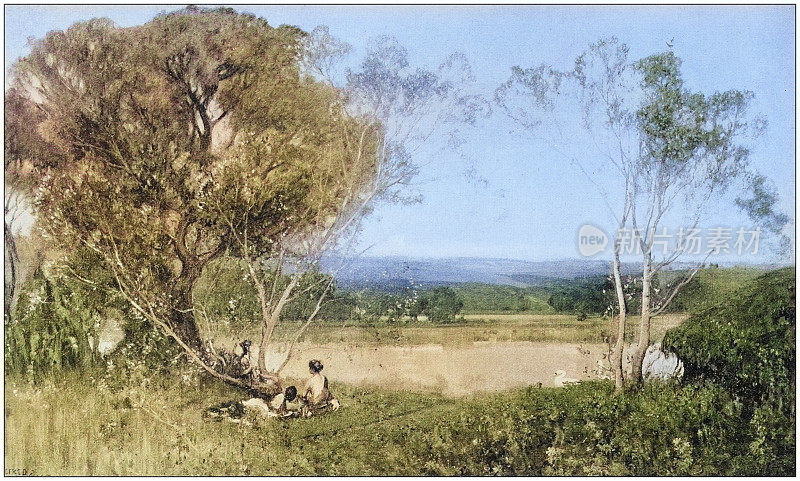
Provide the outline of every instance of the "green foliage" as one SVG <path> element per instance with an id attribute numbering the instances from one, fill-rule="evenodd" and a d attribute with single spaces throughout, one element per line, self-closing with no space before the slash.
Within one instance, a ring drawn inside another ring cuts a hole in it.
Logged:
<path id="1" fill-rule="evenodd" d="M 439 286 L 422 292 L 416 301 L 417 306 L 414 310 L 428 317 L 429 321 L 434 323 L 453 322 L 458 314 L 464 306 L 464 302 L 452 288 Z"/>
<path id="2" fill-rule="evenodd" d="M 548 303 L 556 312 L 590 314 L 603 314 L 614 299 L 613 294 L 614 287 L 612 281 L 604 277 L 600 277 L 582 280 L 577 280 L 568 284 L 557 285 L 552 288 Z"/>
<path id="3" fill-rule="evenodd" d="M 321 321 L 348 321 L 356 318 L 358 307 L 357 299 L 351 294 L 338 290 L 334 290 L 326 296 L 326 300 L 321 307 L 320 312 L 317 317 Z"/>
<path id="4" fill-rule="evenodd" d="M 101 262 L 118 276 L 132 298 L 168 322 L 187 344 L 200 350 L 201 342 L 192 309 L 192 289 L 207 263 L 230 249 L 245 249 L 233 239 L 247 238 L 248 255 L 268 257 L 290 235 L 294 246 L 349 206 L 344 200 L 358 198 L 375 174 L 375 154 L 381 134 L 379 124 L 367 126 L 346 112 L 338 90 L 308 77 L 300 67 L 303 32 L 293 27 L 271 27 L 265 20 L 228 10 L 193 8 L 161 16 L 141 26 L 121 29 L 103 18 L 77 23 L 64 31 L 54 31 L 32 43 L 30 54 L 13 65 L 13 86 L 5 93 L 12 110 L 7 116 L 6 154 L 24 167 L 19 185 L 36 194 L 34 214 L 47 221 L 46 227 L 64 247 L 87 244 L 101 253 Z M 355 157 L 352 138 L 362 138 Z"/>
<path id="5" fill-rule="evenodd" d="M 687 312 L 696 313 L 712 307 L 733 296 L 736 290 L 742 287 L 748 282 L 763 274 L 764 270 L 744 267 L 721 268 L 713 266 L 701 269 L 689 283 L 682 287 L 667 309 L 668 312 Z M 669 284 L 682 277 L 685 272 L 666 272 L 660 274 L 663 283 Z"/>
<path id="6" fill-rule="evenodd" d="M 752 218 L 761 219 L 765 219 L 764 226 L 772 232 L 779 232 L 790 219 L 786 214 L 776 211 L 775 206 L 778 200 L 778 195 L 774 186 L 764 175 L 755 175 L 749 180 L 751 185 L 750 198 L 737 198 L 735 202 L 738 206 Z"/>
<path id="7" fill-rule="evenodd" d="M 787 453 L 781 463 L 758 464 L 760 457 L 774 449 L 767 425 L 759 420 L 760 431 L 751 431 L 744 407 L 722 388 L 709 385 L 648 384 L 643 390 L 614 394 L 612 383 L 595 381 L 568 388 L 532 388 L 455 400 L 428 393 L 394 392 L 332 384 L 344 407 L 338 411 L 318 418 L 262 422 L 255 426 L 204 421 L 200 413 L 208 407 L 243 397 L 244 393 L 198 376 L 183 377 L 177 384 L 172 377 L 154 376 L 147 387 L 68 377 L 39 392 L 11 383 L 6 389 L 8 434 L 6 446 L 8 462 L 41 474 L 93 474 L 330 475 L 789 475 L 794 473 L 794 453 Z"/>
<path id="8" fill-rule="evenodd" d="M 335 282 L 330 275 L 314 270 L 304 272 L 295 290 L 297 296 L 289 302 L 281 313 L 281 321 L 306 321 L 313 313 L 319 300 L 324 296 L 320 309 L 315 318 L 319 320 L 342 320 L 350 317 L 347 307 L 353 305 L 347 298 L 337 293 Z"/>
<path id="9" fill-rule="evenodd" d="M 198 281 L 194 290 L 194 299 L 210 325 L 204 327 L 207 332 L 237 332 L 248 331 L 262 324 L 262 312 L 255 286 L 252 283 L 245 260 L 233 257 L 223 256 L 209 263 Z M 308 319 L 326 288 L 327 292 L 319 311 L 315 319 L 322 322 L 334 320 L 338 321 L 354 318 L 357 300 L 352 296 L 337 290 L 335 282 L 331 283 L 331 276 L 315 271 L 308 271 L 303 274 L 300 281 L 294 290 L 295 296 L 284 308 L 280 316 L 281 321 L 304 321 Z M 275 290 L 279 293 L 289 284 L 290 276 L 282 273 L 275 283 Z M 272 289 L 274 275 L 273 271 L 265 273 L 267 289 Z"/>
<path id="10" fill-rule="evenodd" d="M 732 294 L 725 302 L 694 315 L 677 328 L 667 332 L 663 345 L 678 355 L 684 363 L 686 379 L 706 379 L 714 381 L 737 395 L 751 399 L 794 398 L 795 368 L 795 279 L 792 269 L 783 269 L 763 275 Z"/>
<path id="11" fill-rule="evenodd" d="M 777 209 L 779 197 L 773 182 L 760 174 L 753 174 L 747 179 L 748 187 L 746 194 L 735 198 L 736 205 L 752 219 L 756 221 L 771 234 L 779 236 L 774 250 L 780 254 L 787 255 L 795 249 L 791 238 L 782 232 L 785 226 L 791 221 L 791 217 Z"/>
<path id="12" fill-rule="evenodd" d="M 228 332 L 237 332 L 260 325 L 261 310 L 255 288 L 249 279 L 248 270 L 245 261 L 233 257 L 225 256 L 209 262 L 202 275 L 198 280 L 193 292 L 194 302 L 204 314 L 203 320 L 211 324 L 203 327 L 209 332 L 221 329 Z"/>
<path id="13" fill-rule="evenodd" d="M 353 319 L 368 324 L 373 324 L 379 322 L 383 316 L 388 316 L 398 321 L 397 313 L 402 311 L 396 306 L 403 306 L 407 296 L 365 289 L 353 293 L 351 295 L 357 305 Z"/>
<path id="14" fill-rule="evenodd" d="M 137 312 L 133 311 L 126 315 L 123 327 L 124 337 L 108 357 L 111 366 L 118 369 L 116 373 L 120 378 L 135 377 L 149 377 L 154 374 L 168 372 L 177 362 L 185 359 L 185 353 L 179 345 L 170 337 L 158 330 L 154 330 L 147 320 L 143 319 Z"/>
<path id="15" fill-rule="evenodd" d="M 742 267 L 721 268 L 712 266 L 699 271 L 695 277 L 680 290 L 668 307 L 667 312 L 698 312 L 720 302 L 737 289 L 764 272 L 758 269 Z M 616 306 L 613 282 L 607 278 L 597 277 L 558 283 L 539 288 L 542 292 L 549 293 L 548 303 L 555 312 L 569 313 L 604 314 L 610 306 Z M 624 288 L 629 312 L 637 312 L 640 306 L 641 296 L 641 280 L 634 277 L 624 279 Z M 658 274 L 653 280 L 653 289 L 668 290 L 665 286 L 671 286 L 686 274 L 682 271 L 665 271 Z"/>
<path id="16" fill-rule="evenodd" d="M 756 454 L 749 446 L 761 440 L 748 432 L 741 404 L 723 389 L 709 385 L 693 385 L 682 387 L 673 384 L 651 383 L 643 390 L 615 395 L 610 382 L 591 382 L 566 389 L 530 389 L 516 393 L 463 403 L 456 412 L 441 418 L 434 426 L 412 433 L 413 452 L 423 467 L 422 474 L 453 475 L 651 475 L 695 475 L 788 474 L 794 471 L 794 456 L 786 456 L 784 464 L 755 466 Z"/>
<path id="17" fill-rule="evenodd" d="M 500 285 L 480 284 L 468 283 L 470 284 L 459 284 L 451 286 L 464 302 L 463 313 L 519 313 L 523 312 L 548 313 L 554 311 L 548 303 L 548 289 L 539 287 L 530 287 L 526 288 Z"/>
<path id="18" fill-rule="evenodd" d="M 378 322 L 385 318 L 391 324 L 405 323 L 409 319 L 414 322 L 419 321 L 419 316 L 426 316 L 430 322 L 439 323 L 449 323 L 455 321 L 457 314 L 462 310 L 464 303 L 460 295 L 454 288 L 441 286 L 428 289 L 416 289 L 408 288 L 392 292 L 366 289 L 344 296 L 342 302 L 352 303 L 354 307 L 352 320 L 373 324 Z"/>
<path id="19" fill-rule="evenodd" d="M 795 438 L 796 356 L 795 277 L 792 269 L 783 269 L 762 275 L 731 294 L 726 301 L 694 315 L 677 328 L 668 331 L 662 346 L 676 353 L 683 360 L 686 380 L 709 380 L 723 387 L 743 402 L 748 413 L 746 430 L 750 440 L 747 450 L 752 456 L 750 468 L 753 472 L 764 473 L 794 469 Z"/>
<path id="20" fill-rule="evenodd" d="M 52 273 L 47 274 L 39 269 L 20 294 L 14 317 L 5 317 L 5 373 L 25 374 L 30 381 L 37 381 L 43 374 L 64 369 L 89 366 L 98 362 L 100 358 L 97 348 L 100 320 L 104 305 L 103 297 L 90 287 L 72 278 Z"/>

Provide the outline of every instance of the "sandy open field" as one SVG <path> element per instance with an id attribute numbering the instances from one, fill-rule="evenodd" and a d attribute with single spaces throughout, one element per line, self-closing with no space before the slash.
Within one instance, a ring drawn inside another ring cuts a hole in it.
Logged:
<path id="1" fill-rule="evenodd" d="M 595 378 L 596 363 L 608 349 L 604 344 L 563 344 L 517 341 L 513 342 L 477 342 L 464 346 L 445 346 L 438 344 L 402 346 L 346 347 L 339 345 L 301 345 L 284 370 L 286 377 L 301 379 L 308 377 L 307 363 L 309 359 L 320 359 L 325 366 L 324 372 L 331 381 L 361 386 L 380 386 L 385 388 L 420 391 L 434 391 L 450 396 L 459 396 L 478 392 L 497 391 L 541 383 L 545 386 L 553 386 L 555 370 L 565 370 L 568 377 L 583 379 Z"/>
<path id="2" fill-rule="evenodd" d="M 311 359 L 320 359 L 325 366 L 324 373 L 331 381 L 366 387 L 441 393 L 453 397 L 482 392 L 492 392 L 533 385 L 554 386 L 555 370 L 564 370 L 567 377 L 584 380 L 597 378 L 597 361 L 602 359 L 605 367 L 610 366 L 604 356 L 608 351 L 608 345 L 594 340 L 603 338 L 602 331 L 611 327 L 606 319 L 593 319 L 588 322 L 578 322 L 573 315 L 471 315 L 467 325 L 440 326 L 362 327 L 357 326 L 339 327 L 326 323 L 317 323 L 310 329 L 305 341 L 297 345 L 296 351 L 281 374 L 301 384 L 308 376 L 307 362 Z M 653 319 L 653 342 L 659 342 L 667 329 L 679 325 L 685 318 L 685 314 L 669 314 Z M 287 344 L 279 342 L 271 347 L 271 352 L 281 353 L 267 358 L 267 367 L 276 368 L 285 358 Z M 217 344 L 232 349 L 236 342 L 231 337 L 217 336 Z M 257 345 L 258 331 L 241 337 L 252 339 Z M 290 325 L 282 325 L 290 334 L 294 328 Z M 258 359 L 256 346 L 251 359 Z"/>

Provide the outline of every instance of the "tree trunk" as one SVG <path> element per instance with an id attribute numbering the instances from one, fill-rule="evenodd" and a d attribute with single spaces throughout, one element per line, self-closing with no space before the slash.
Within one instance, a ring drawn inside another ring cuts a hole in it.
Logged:
<path id="1" fill-rule="evenodd" d="M 263 320 L 262 335 L 259 347 L 258 366 L 262 372 L 267 372 L 266 361 L 267 348 L 271 341 L 274 330 L 280 318 L 280 314 L 287 303 L 291 295 L 299 280 L 299 276 L 294 275 L 280 297 L 277 303 L 273 306 L 266 307 L 264 300 L 262 300 L 262 308 Z M 258 289 L 261 299 L 266 299 L 264 287 Z"/>
<path id="2" fill-rule="evenodd" d="M 627 310 L 624 295 L 624 291 L 620 269 L 619 250 L 619 241 L 617 238 L 614 245 L 613 273 L 615 288 L 619 311 L 617 328 L 616 341 L 612 354 L 611 360 L 615 383 L 615 388 L 618 392 L 622 389 L 624 380 L 623 373 L 623 365 L 626 325 L 626 318 Z"/>
<path id="3" fill-rule="evenodd" d="M 172 292 L 172 308 L 169 318 L 172 329 L 181 339 L 186 344 L 196 352 L 203 360 L 210 361 L 211 357 L 203 341 L 196 321 L 192 296 L 192 291 L 196 281 L 201 275 L 204 264 L 196 260 L 188 260 L 184 264 L 181 272 L 174 285 Z"/>
<path id="4" fill-rule="evenodd" d="M 652 257 L 649 251 L 644 254 L 644 262 L 642 280 L 642 292 L 641 321 L 639 329 L 638 343 L 632 359 L 632 379 L 637 383 L 643 382 L 642 369 L 645 355 L 650 343 L 650 329 L 652 313 L 650 296 L 652 281 Z"/>
<path id="5" fill-rule="evenodd" d="M 12 316 L 17 292 L 18 269 L 19 259 L 13 235 L 10 226 L 4 220 L 5 250 L 4 257 L 5 262 L 4 283 L 5 292 L 4 299 L 4 308 L 6 319 L 10 320 Z"/>
<path id="6" fill-rule="evenodd" d="M 193 311 L 191 311 L 191 304 L 181 303 L 173 309 L 171 319 L 174 331 L 185 343 L 193 349 L 205 359 L 206 350 L 199 331 Z"/>

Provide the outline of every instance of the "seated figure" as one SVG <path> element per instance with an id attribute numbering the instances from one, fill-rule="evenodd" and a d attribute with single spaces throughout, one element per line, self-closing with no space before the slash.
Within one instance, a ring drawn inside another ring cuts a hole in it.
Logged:
<path id="1" fill-rule="evenodd" d="M 242 402 L 243 407 L 254 410 L 267 417 L 293 417 L 297 412 L 287 409 L 287 403 L 296 399 L 297 395 L 297 390 L 295 386 L 289 386 L 282 392 L 267 401 L 259 397 L 255 397 Z"/>
<path id="2" fill-rule="evenodd" d="M 308 381 L 301 399 L 302 406 L 301 411 L 301 416 L 308 417 L 315 414 L 330 410 L 336 410 L 340 407 L 340 403 L 332 394 L 329 389 L 327 378 L 321 372 L 324 366 L 319 360 L 310 360 L 309 365 L 311 377 Z"/>

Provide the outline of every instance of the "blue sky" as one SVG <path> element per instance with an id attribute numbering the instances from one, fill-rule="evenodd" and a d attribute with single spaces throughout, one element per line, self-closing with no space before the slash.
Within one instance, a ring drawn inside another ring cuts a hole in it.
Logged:
<path id="1" fill-rule="evenodd" d="M 565 68 L 591 43 L 613 35 L 629 45 L 632 59 L 664 51 L 668 40 L 674 39 L 674 51 L 683 61 L 683 72 L 688 88 L 708 93 L 719 90 L 746 89 L 756 93 L 753 109 L 766 117 L 770 125 L 752 153 L 752 164 L 774 182 L 781 197 L 781 208 L 794 216 L 795 163 L 794 115 L 795 75 L 794 6 L 302 6 L 232 6 L 238 10 L 257 14 L 275 25 L 294 24 L 308 31 L 321 24 L 329 25 L 331 33 L 354 45 L 356 57 L 368 38 L 380 35 L 394 35 L 409 51 L 411 62 L 433 67 L 453 51 L 463 52 L 471 63 L 479 87 L 489 97 L 496 86 L 508 78 L 511 65 L 534 66 L 544 62 Z M 415 205 L 382 205 L 366 222 L 361 242 L 371 255 L 402 255 L 414 257 L 482 256 L 538 260 L 579 257 L 575 236 L 582 223 L 609 225 L 608 214 L 596 189 L 577 169 L 524 136 L 511 132 L 515 126 L 498 112 L 475 131 L 465 149 L 487 184 L 479 184 L 463 174 L 457 156 L 443 152 L 422 171 L 416 183 L 425 200 Z M 5 6 L 5 67 L 27 53 L 26 38 L 43 36 L 49 30 L 66 28 L 73 22 L 103 15 L 123 27 L 144 23 L 160 11 L 178 9 L 164 6 Z M 710 208 L 706 226 L 750 227 L 750 222 L 731 205 L 729 198 Z M 756 261 L 770 260 L 762 254 Z"/>

